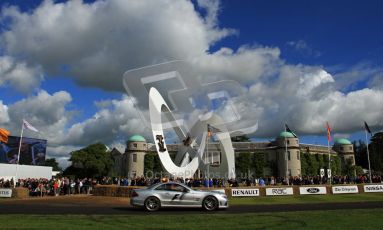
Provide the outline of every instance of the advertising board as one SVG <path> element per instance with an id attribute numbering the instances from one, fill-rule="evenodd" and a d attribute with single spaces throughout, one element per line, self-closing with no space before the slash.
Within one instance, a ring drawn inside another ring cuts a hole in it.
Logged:
<path id="1" fill-rule="evenodd" d="M 36 165 L 43 166 L 45 162 L 47 140 L 37 139 L 33 138 L 23 137 L 21 143 L 19 165 Z M 17 164 L 19 146 L 20 144 L 20 137 L 12 136 L 8 136 L 8 143 L 0 143 L 0 163 L 13 164 Z"/>
<path id="2" fill-rule="evenodd" d="M 375 192 L 383 192 L 383 185 L 364 185 L 364 192 L 368 193 Z"/>
<path id="3" fill-rule="evenodd" d="M 351 193 L 349 194 L 354 193 L 359 193 L 358 188 L 356 185 L 352 185 L 348 186 L 333 186 L 332 189 L 332 193 L 335 194 L 344 194 Z"/>
<path id="4" fill-rule="evenodd" d="M 319 187 L 299 187 L 300 194 L 303 195 L 308 195 L 321 194 L 325 194 L 327 193 L 326 188 L 326 187 L 321 186 Z"/>
<path id="5" fill-rule="evenodd" d="M 10 198 L 12 195 L 12 189 L 0 189 L 0 197 L 6 198 Z"/>
<path id="6" fill-rule="evenodd" d="M 278 196 L 289 195 L 293 195 L 293 188 L 291 187 L 278 187 L 280 188 L 276 187 L 278 188 L 266 188 L 266 195 L 269 196 Z"/>
<path id="7" fill-rule="evenodd" d="M 234 197 L 255 196 L 259 196 L 259 189 L 232 189 L 232 196 Z"/>

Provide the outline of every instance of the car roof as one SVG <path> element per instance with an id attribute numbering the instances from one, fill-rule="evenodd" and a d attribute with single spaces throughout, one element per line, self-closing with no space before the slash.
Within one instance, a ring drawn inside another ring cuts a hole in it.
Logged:
<path id="1" fill-rule="evenodd" d="M 157 184 L 176 184 L 186 186 L 185 184 L 177 182 L 171 181 L 167 182 L 161 182 Z"/>
<path id="2" fill-rule="evenodd" d="M 166 184 L 175 184 L 180 185 L 187 188 L 192 189 L 190 188 L 186 185 L 182 183 L 171 181 L 167 182 L 161 182 L 154 184 L 148 187 L 154 188 L 158 188 L 156 187 Z"/>

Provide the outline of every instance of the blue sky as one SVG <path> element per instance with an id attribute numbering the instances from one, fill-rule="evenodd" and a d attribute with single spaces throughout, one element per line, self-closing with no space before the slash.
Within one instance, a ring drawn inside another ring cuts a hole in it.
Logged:
<path id="1" fill-rule="evenodd" d="M 240 30 L 239 36 L 230 37 L 221 41 L 217 46 L 228 46 L 235 48 L 243 44 L 258 44 L 281 47 L 282 51 L 282 57 L 291 63 L 301 63 L 328 66 L 328 67 L 341 65 L 352 66 L 364 60 L 376 65 L 381 65 L 383 61 L 381 53 L 383 49 L 382 38 L 382 32 L 383 23 L 381 11 L 383 5 L 382 1 L 263 1 L 250 1 L 241 1 L 241 5 L 234 1 L 223 1 L 221 14 L 219 18 L 220 24 Z M 304 41 L 306 45 L 300 52 L 289 45 L 291 41 Z"/>
<path id="2" fill-rule="evenodd" d="M 310 65 L 321 65 L 332 74 L 345 71 L 360 63 L 365 63 L 373 67 L 383 66 L 383 16 L 381 12 L 383 1 L 307 1 L 303 0 L 285 1 L 274 0 L 270 1 L 261 1 L 243 0 L 240 4 L 236 1 L 224 0 L 222 4 L 222 9 L 219 19 L 220 24 L 226 27 L 235 28 L 239 31 L 239 35 L 226 38 L 214 45 L 211 50 L 219 49 L 222 45 L 235 49 L 244 44 L 275 46 L 281 49 L 282 57 L 286 62 L 294 64 L 304 63 Z M 316 144 L 327 144 L 325 129 L 322 136 L 312 135 L 301 136 L 302 142 Z M 349 133 L 349 139 L 354 140 L 365 139 L 365 132 Z M 366 87 L 366 82 L 362 81 L 357 83 L 356 88 Z M 255 140 L 269 140 L 260 138 Z M 348 88 L 343 90 L 348 93 Z"/>
<path id="3" fill-rule="evenodd" d="M 351 140 L 365 139 L 361 123 L 366 120 L 374 131 L 380 131 L 383 126 L 381 98 L 383 94 L 383 26 L 382 1 L 261 1 L 252 0 L 232 1 L 227 0 L 217 1 L 140 1 L 139 5 L 132 1 L 39 1 L 8 0 L 1 1 L 0 68 L 0 111 L 4 114 L 0 120 L 0 126 L 7 128 L 16 136 L 19 131 L 19 120 L 24 117 L 43 131 L 39 134 L 28 133 L 33 137 L 48 139 L 49 156 L 66 159 L 69 151 L 96 141 L 101 141 L 111 146 L 121 146 L 128 136 L 137 133 L 149 138 L 148 132 L 142 129 L 136 112 L 131 105 L 131 100 L 122 87 L 122 75 L 124 71 L 175 59 L 196 60 L 196 68 L 221 74 L 223 79 L 236 80 L 249 90 L 247 100 L 238 104 L 244 109 L 244 119 L 254 123 L 256 118 L 259 122 L 259 130 L 251 136 L 258 140 L 270 140 L 281 131 L 286 123 L 301 136 L 301 142 L 316 144 L 327 144 L 325 122 L 330 121 L 336 137 L 347 137 Z"/>
<path id="4" fill-rule="evenodd" d="M 222 1 L 223 9 L 219 19 L 221 24 L 229 27 L 236 28 L 240 31 L 238 36 L 230 37 L 212 47 L 227 46 L 235 49 L 242 44 L 259 44 L 279 47 L 282 51 L 282 57 L 289 63 L 300 63 L 324 66 L 330 73 L 334 74 L 347 70 L 360 63 L 364 63 L 376 67 L 383 66 L 383 16 L 381 12 L 383 1 L 260 1 L 248 1 L 238 3 L 234 1 Z M 322 136 L 301 136 L 304 142 L 316 144 L 326 144 L 326 139 Z M 364 132 L 351 133 L 350 139 L 356 140 L 360 139 L 364 140 Z M 357 88 L 367 87 L 363 81 L 358 83 Z M 301 46 L 297 45 L 301 40 Z M 295 42 L 294 46 L 291 42 Z"/>

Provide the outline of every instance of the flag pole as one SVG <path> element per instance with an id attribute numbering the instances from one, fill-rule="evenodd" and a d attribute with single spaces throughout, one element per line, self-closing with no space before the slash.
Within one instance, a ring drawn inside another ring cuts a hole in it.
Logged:
<path id="1" fill-rule="evenodd" d="M 210 186 L 209 175 L 209 171 L 208 152 L 209 141 L 211 129 L 210 131 L 209 123 L 208 125 L 208 132 L 206 144 L 206 158 L 204 159 L 207 159 L 207 164 L 206 162 L 207 168 L 207 181 L 208 187 L 207 185 L 208 189 Z"/>
<path id="2" fill-rule="evenodd" d="M 23 135 L 24 124 L 24 120 L 23 119 L 22 125 L 20 137 L 18 152 L 16 166 L 15 179 L 14 183 L 14 187 L 15 189 L 18 175 L 18 168 L 20 156 L 21 148 L 22 139 Z"/>
<path id="3" fill-rule="evenodd" d="M 367 155 L 368 159 L 369 175 L 369 182 L 372 183 L 371 170 L 370 164 L 369 149 L 369 144 L 367 134 L 367 130 L 365 130 L 365 134 L 367 146 Z"/>
<path id="4" fill-rule="evenodd" d="M 330 186 L 332 181 L 331 174 L 332 174 L 331 171 L 331 153 L 330 146 L 331 134 L 331 130 L 330 126 L 328 122 L 326 122 L 327 133 L 328 147 L 328 165 L 327 176 L 329 180 L 329 181 Z"/>
<path id="5" fill-rule="evenodd" d="M 285 134 L 285 151 L 286 167 L 286 182 L 287 184 L 288 172 L 288 156 L 287 139 Z M 287 128 L 285 124 L 285 132 L 287 132 Z"/>
<path id="6" fill-rule="evenodd" d="M 331 160 L 330 145 L 330 141 L 328 137 L 328 157 L 329 155 L 328 159 L 329 163 L 328 164 L 328 170 L 327 174 L 328 173 L 329 182 L 331 185 L 331 176 L 329 176 L 329 172 L 331 172 Z"/>

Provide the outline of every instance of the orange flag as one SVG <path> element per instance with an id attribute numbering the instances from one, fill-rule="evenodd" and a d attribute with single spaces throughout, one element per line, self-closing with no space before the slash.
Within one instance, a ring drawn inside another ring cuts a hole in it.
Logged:
<path id="1" fill-rule="evenodd" d="M 8 142 L 8 137 L 10 134 L 11 133 L 7 130 L 2 128 L 0 128 L 0 141 L 6 143 Z"/>
<path id="2" fill-rule="evenodd" d="M 331 141 L 332 137 L 331 139 L 331 131 L 332 131 L 330 126 L 328 122 L 326 122 L 327 130 L 327 135 L 328 141 Z"/>

